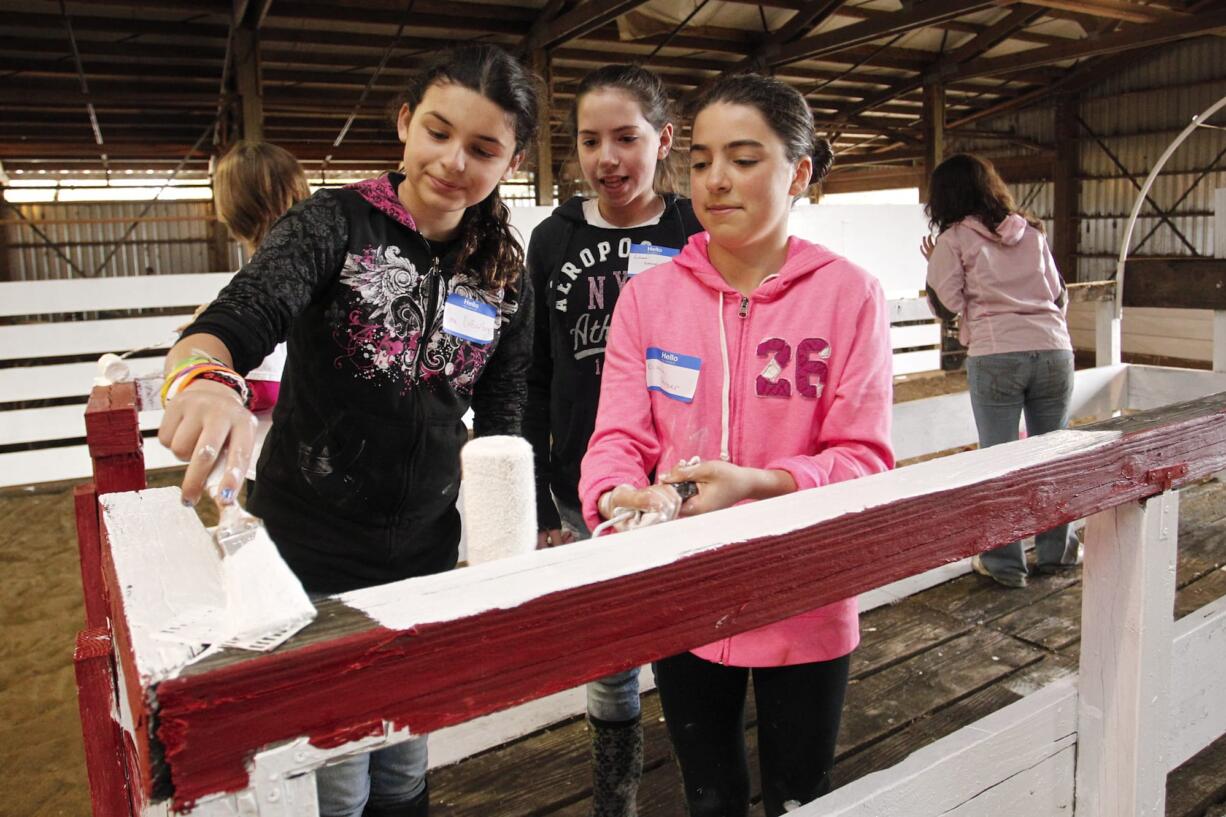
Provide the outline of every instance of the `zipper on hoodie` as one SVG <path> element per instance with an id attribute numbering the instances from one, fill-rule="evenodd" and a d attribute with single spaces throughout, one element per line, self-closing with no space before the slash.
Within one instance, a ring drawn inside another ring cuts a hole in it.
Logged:
<path id="1" fill-rule="evenodd" d="M 743 319 L 748 317 L 750 300 L 748 295 L 742 295 L 740 305 L 738 309 L 738 316 Z"/>
<path id="2" fill-rule="evenodd" d="M 435 313 L 437 309 L 438 293 L 438 283 L 441 277 L 441 271 L 439 258 L 432 256 L 432 263 L 426 277 L 430 287 L 428 296 L 424 322 L 419 341 L 419 347 L 414 360 L 413 379 L 415 384 L 419 378 L 422 357 L 432 329 Z"/>
<path id="3" fill-rule="evenodd" d="M 426 245 L 432 261 L 426 277 L 430 288 L 427 300 L 427 308 L 413 368 L 413 378 L 414 386 L 418 382 L 422 360 L 438 306 L 438 292 L 441 279 L 441 267 L 439 258 L 433 254 L 427 241 L 421 236 L 422 243 Z M 413 444 L 413 455 L 409 457 L 401 477 L 400 497 L 387 530 L 387 552 L 389 564 L 395 558 L 399 528 L 407 506 L 414 476 L 413 469 L 414 459 L 418 454 L 420 436 Z M 425 413 L 420 398 L 414 401 L 418 416 L 419 435 L 429 435 L 429 429 L 426 425 Z"/>

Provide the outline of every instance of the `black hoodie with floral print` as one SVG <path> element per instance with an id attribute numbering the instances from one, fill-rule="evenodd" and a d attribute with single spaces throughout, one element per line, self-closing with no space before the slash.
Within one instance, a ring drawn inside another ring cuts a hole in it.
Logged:
<path id="1" fill-rule="evenodd" d="M 402 175 L 391 174 L 342 189 L 319 191 L 279 219 L 253 258 L 183 335 L 203 332 L 217 336 L 231 352 L 241 374 L 256 366 L 280 341 L 288 339 L 288 356 L 270 431 L 262 451 L 249 508 L 262 519 L 285 559 L 310 592 L 335 592 L 447 570 L 456 564 L 460 525 L 455 505 L 460 480 L 459 451 L 468 436 L 462 417 L 472 406 L 475 435 L 520 434 L 532 340 L 532 298 L 526 276 L 506 290 L 483 289 L 475 275 L 454 266 L 455 247 L 426 242 L 396 194 Z"/>

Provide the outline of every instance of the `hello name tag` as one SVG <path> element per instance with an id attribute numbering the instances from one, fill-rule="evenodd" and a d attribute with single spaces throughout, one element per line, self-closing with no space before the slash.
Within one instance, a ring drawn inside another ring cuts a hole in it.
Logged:
<path id="1" fill-rule="evenodd" d="M 493 306 L 480 300 L 466 297 L 459 294 L 448 295 L 445 303 L 443 319 L 443 330 L 448 334 L 476 343 L 484 345 L 492 342 L 498 318 L 497 309 Z"/>
<path id="2" fill-rule="evenodd" d="M 695 356 L 685 355 L 667 351 L 656 347 L 649 347 L 646 352 L 646 377 L 648 390 L 658 391 L 671 398 L 686 403 L 692 402 L 695 394 L 702 360 Z"/>
<path id="3" fill-rule="evenodd" d="M 660 264 L 670 261 L 679 254 L 680 250 L 668 247 L 646 243 L 642 244 L 631 244 L 627 272 L 628 276 L 633 276 Z"/>

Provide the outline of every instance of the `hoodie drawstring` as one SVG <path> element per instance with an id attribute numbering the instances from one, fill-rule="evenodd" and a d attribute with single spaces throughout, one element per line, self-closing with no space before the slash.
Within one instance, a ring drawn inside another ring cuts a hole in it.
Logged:
<path id="1" fill-rule="evenodd" d="M 730 368 L 725 322 L 723 318 L 724 310 L 724 294 L 721 290 L 719 296 L 718 317 L 720 332 L 723 382 L 722 386 L 720 459 L 726 462 L 730 461 L 729 445 L 730 407 L 730 393 L 731 389 Z"/>

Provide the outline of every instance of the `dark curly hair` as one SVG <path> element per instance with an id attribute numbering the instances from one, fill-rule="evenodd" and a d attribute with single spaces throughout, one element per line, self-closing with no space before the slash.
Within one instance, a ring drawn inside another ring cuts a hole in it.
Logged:
<path id="1" fill-rule="evenodd" d="M 832 146 L 827 139 L 817 136 L 811 109 L 800 92 L 780 80 L 746 72 L 722 78 L 700 95 L 691 108 L 693 118 L 713 104 L 722 103 L 742 105 L 755 108 L 783 143 L 787 159 L 794 162 L 806 156 L 812 158 L 813 168 L 810 184 L 820 183 L 832 168 L 834 157 Z"/>
<path id="2" fill-rule="evenodd" d="M 989 160 L 971 153 L 961 153 L 950 156 L 939 164 L 933 172 L 929 188 L 929 200 L 924 207 L 930 226 L 941 233 L 969 216 L 975 216 L 993 231 L 1010 214 L 1019 213 L 1036 229 L 1043 230 L 1042 223 L 1028 212 L 1019 209 L 1002 178 Z"/>
<path id="3" fill-rule="evenodd" d="M 430 87 L 437 84 L 453 83 L 480 94 L 507 112 L 513 122 L 516 153 L 525 150 L 536 138 L 538 103 L 543 85 L 539 78 L 499 47 L 490 44 L 452 49 L 437 56 L 411 79 L 399 101 L 415 110 Z M 471 262 L 477 265 L 474 269 L 483 287 L 494 289 L 513 286 L 522 273 L 524 259 L 522 248 L 510 224 L 510 213 L 496 186 L 489 196 L 467 210 L 461 222 L 461 246 L 456 263 L 459 267 Z"/>

